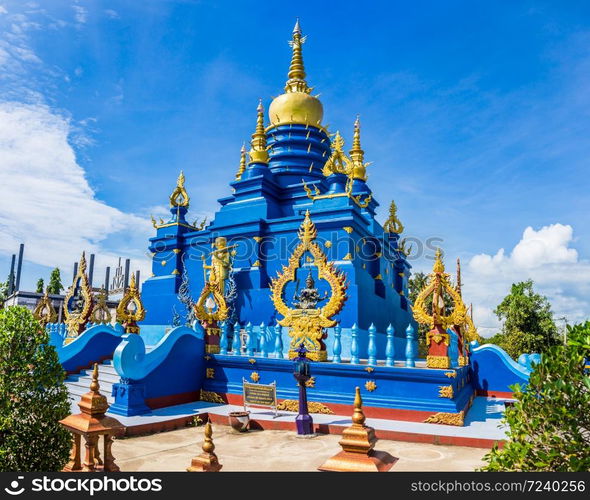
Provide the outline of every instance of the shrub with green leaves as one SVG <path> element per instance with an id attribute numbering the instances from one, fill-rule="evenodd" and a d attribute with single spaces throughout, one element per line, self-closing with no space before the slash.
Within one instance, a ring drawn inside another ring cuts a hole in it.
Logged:
<path id="1" fill-rule="evenodd" d="M 64 381 L 65 375 L 54 348 L 48 344 L 48 335 L 26 307 L 15 306 L 0 310 L 0 471 L 60 471 L 68 460 L 72 436 L 57 422 L 70 414 L 68 394 Z"/>
<path id="2" fill-rule="evenodd" d="M 514 386 L 514 396 L 517 401 L 513 407 L 506 409 L 504 421 L 509 425 L 508 438 L 503 449 L 494 448 L 484 457 L 488 464 L 481 470 L 488 471 L 590 471 L 590 373 L 586 367 L 590 360 L 590 322 L 567 328 L 569 343 L 549 348 L 544 352 L 540 363 L 535 365 L 526 388 Z"/>

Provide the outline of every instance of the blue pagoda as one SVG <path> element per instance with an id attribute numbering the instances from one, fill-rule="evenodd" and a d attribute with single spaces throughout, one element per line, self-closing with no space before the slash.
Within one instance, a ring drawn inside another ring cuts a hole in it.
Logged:
<path id="1" fill-rule="evenodd" d="M 399 354 L 405 346 L 405 331 L 409 324 L 415 325 L 407 298 L 410 269 L 400 238 L 403 226 L 397 218 L 393 201 L 387 222 L 382 226 L 376 219 L 377 202 L 368 184 L 367 165 L 361 143 L 361 128 L 358 116 L 354 124 L 352 147 L 347 155 L 344 151 L 344 141 L 339 133 L 332 134 L 322 125 L 323 106 L 307 83 L 302 51 L 305 40 L 297 21 L 290 42 L 292 56 L 284 92 L 270 103 L 266 124 L 262 102 L 258 103 L 255 128 L 248 152 L 242 147 L 240 166 L 228 194 L 218 200 L 220 206 L 210 223 L 190 224 L 187 219 L 190 201 L 184 186 L 185 179 L 182 173 L 170 198 L 170 219 L 152 222 L 158 233 L 150 241 L 149 249 L 152 255 L 152 276 L 143 283 L 142 297 L 147 313 L 141 332 L 146 344 L 155 344 L 178 319 L 178 313 L 186 320 L 186 297 L 196 298 L 205 284 L 208 258 L 219 243 L 230 250 L 231 259 L 226 294 L 232 294 L 232 324 L 275 325 L 278 319 L 270 295 L 270 282 L 287 263 L 291 251 L 298 241 L 298 231 L 307 210 L 318 231 L 318 240 L 330 261 L 348 277 L 347 302 L 336 318 L 345 337 L 355 323 L 360 332 L 366 332 L 372 323 L 383 336 L 382 348 L 387 327 L 393 325 Z M 313 269 L 304 265 L 303 273 L 286 293 L 294 295 Z M 321 294 L 322 281 L 316 280 Z"/>

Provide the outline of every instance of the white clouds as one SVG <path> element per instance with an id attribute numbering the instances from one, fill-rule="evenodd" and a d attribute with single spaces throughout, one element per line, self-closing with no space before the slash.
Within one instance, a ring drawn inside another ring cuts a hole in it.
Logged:
<path id="1" fill-rule="evenodd" d="M 112 9 L 105 9 L 104 12 L 106 16 L 112 19 L 117 19 L 120 17 L 117 11 L 116 11 Z"/>
<path id="2" fill-rule="evenodd" d="M 74 151 L 68 141 L 71 130 L 69 120 L 53 111 L 48 106 L 5 102 L 0 105 L 0 252 L 12 252 L 20 242 L 25 242 L 27 249 L 27 260 L 43 265 L 67 267 L 77 258 L 82 250 L 109 255 L 101 246 L 101 242 L 114 233 L 124 230 L 130 231 L 130 236 L 150 234 L 149 224 L 146 220 L 127 214 L 98 200 L 86 179 L 84 171 L 77 162 Z M 145 275 L 147 264 L 142 260 L 134 262 L 134 267 L 141 267 Z"/>
<path id="3" fill-rule="evenodd" d="M 79 5 L 72 5 L 74 12 L 75 21 L 81 24 L 85 24 L 87 21 L 88 13 L 87 9 Z"/>
<path id="4" fill-rule="evenodd" d="M 495 255 L 482 254 L 472 257 L 465 271 L 465 296 L 474 302 L 475 321 L 484 335 L 490 335 L 497 332 L 499 325 L 492 311 L 509 292 L 511 283 L 531 279 L 535 282 L 535 289 L 549 298 L 556 318 L 565 316 L 570 323 L 584 320 L 590 316 L 590 262 L 579 259 L 578 252 L 569 246 L 574 242 L 573 230 L 572 226 L 556 223 L 536 230 L 531 227 L 525 229 L 521 239 L 508 255 L 502 247 Z"/>

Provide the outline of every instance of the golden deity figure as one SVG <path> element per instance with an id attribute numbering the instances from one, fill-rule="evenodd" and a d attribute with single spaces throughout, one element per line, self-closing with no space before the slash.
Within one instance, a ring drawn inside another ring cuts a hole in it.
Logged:
<path id="1" fill-rule="evenodd" d="M 135 274 L 132 272 L 129 285 L 127 288 L 123 297 L 119 303 L 116 310 L 116 320 L 123 325 L 126 333 L 130 333 L 139 334 L 140 328 L 137 323 L 145 318 L 146 311 L 141 300 L 141 297 L 136 283 Z"/>
<path id="2" fill-rule="evenodd" d="M 44 328 L 48 323 L 55 323 L 57 319 L 57 314 L 46 289 L 45 293 L 39 300 L 33 312 L 33 315 L 41 324 Z"/>
<path id="3" fill-rule="evenodd" d="M 445 270 L 441 257 L 441 250 L 437 249 L 433 271 L 429 274 L 427 286 L 419 293 L 413 307 L 414 318 L 419 324 L 428 324 L 431 328 L 426 335 L 426 343 L 428 348 L 427 361 L 427 368 L 450 368 L 451 365 L 449 355 L 450 336 L 447 330 L 455 325 L 462 325 L 466 320 L 467 312 L 460 295 L 455 288 L 451 286 L 449 274 Z M 444 298 L 445 291 L 452 300 L 452 308 L 450 313 L 446 315 L 446 304 Z M 427 312 L 426 301 L 428 297 L 432 297 L 431 314 Z"/>
<path id="4" fill-rule="evenodd" d="M 327 335 L 325 329 L 336 325 L 336 321 L 331 318 L 341 311 L 347 297 L 346 292 L 347 286 L 345 274 L 337 269 L 332 262 L 327 262 L 327 258 L 319 244 L 314 241 L 317 237 L 317 230 L 307 210 L 305 217 L 298 234 L 300 241 L 289 259 L 289 265 L 284 267 L 275 279 L 271 281 L 271 298 L 276 309 L 283 317 L 278 323 L 289 328 L 289 335 L 292 339 L 290 344 L 289 355 L 290 360 L 298 356 L 296 349 L 303 343 L 307 350 L 307 358 L 316 361 L 327 361 L 327 353 L 324 341 Z M 323 298 L 315 288 L 315 283 L 309 274 L 306 280 L 306 287 L 295 298 L 295 302 L 291 308 L 286 304 L 284 298 L 285 289 L 288 283 L 296 280 L 297 270 L 301 268 L 303 256 L 307 252 L 311 253 L 313 260 L 312 264 L 317 268 L 318 278 L 326 281 L 330 289 Z M 322 308 L 318 307 L 318 303 L 326 301 Z"/>
<path id="5" fill-rule="evenodd" d="M 89 321 L 93 306 L 93 299 L 86 271 L 87 266 L 84 252 L 83 252 L 78 266 L 77 273 L 73 280 L 72 285 L 68 290 L 64 299 L 64 309 L 65 321 L 67 328 L 67 336 L 64 342 L 67 344 L 73 341 L 86 327 Z"/>
<path id="6" fill-rule="evenodd" d="M 208 265 L 203 262 L 203 267 L 205 274 L 205 281 L 208 281 L 212 285 L 217 285 L 220 293 L 223 295 L 225 294 L 225 283 L 228 278 L 231 267 L 231 255 L 229 250 L 232 248 L 227 246 L 227 239 L 224 237 L 216 237 L 214 244 L 214 249 L 211 253 L 211 264 Z M 207 270 L 209 270 L 208 277 L 207 276 Z M 202 259 L 206 259 L 204 255 Z"/>

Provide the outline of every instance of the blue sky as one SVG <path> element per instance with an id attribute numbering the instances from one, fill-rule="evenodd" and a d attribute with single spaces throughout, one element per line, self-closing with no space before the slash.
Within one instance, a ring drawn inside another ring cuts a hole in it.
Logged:
<path id="1" fill-rule="evenodd" d="M 149 213 L 162 214 L 179 170 L 185 170 L 193 217 L 214 213 L 217 198 L 227 195 L 239 160 L 239 148 L 252 134 L 258 97 L 266 104 L 282 91 L 291 54 L 287 43 L 297 15 L 308 40 L 303 50 L 309 82 L 321 96 L 325 112 L 324 123 L 350 141 L 354 117 L 359 112 L 371 186 L 381 206 L 381 221 L 391 198 L 396 201 L 408 235 L 417 238 L 441 237 L 449 268 L 457 255 L 463 259 L 467 289 L 485 326 L 494 327 L 491 311 L 515 279 L 533 278 L 552 300 L 557 314 L 573 319 L 588 317 L 590 277 L 589 165 L 590 147 L 590 4 L 583 2 L 487 2 L 455 1 L 435 2 L 207 2 L 163 0 L 125 1 L 0 0 L 0 172 L 5 180 L 0 189 L 0 279 L 20 241 L 27 241 L 24 284 L 30 288 L 39 276 L 47 276 L 54 263 L 67 268 L 83 249 L 100 254 L 99 264 L 113 263 L 116 255 L 132 256 L 135 266 L 147 270 L 143 256 L 151 229 Z M 429 269 L 431 262 L 422 258 L 414 261 L 415 269 Z"/>

